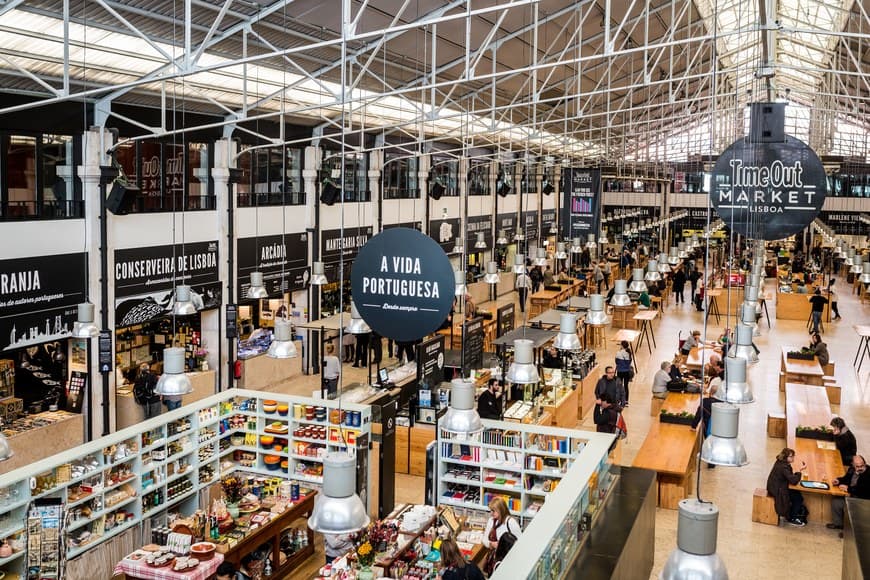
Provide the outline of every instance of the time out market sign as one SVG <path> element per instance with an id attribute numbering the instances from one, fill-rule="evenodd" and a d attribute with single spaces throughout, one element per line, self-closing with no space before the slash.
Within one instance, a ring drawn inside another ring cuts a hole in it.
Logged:
<path id="1" fill-rule="evenodd" d="M 432 333 L 440 327 L 450 311 L 454 297 L 455 281 L 450 260 L 436 241 L 416 230 L 405 228 L 392 228 L 383 231 L 369 240 L 361 249 L 355 261 L 351 276 L 354 304 L 364 320 L 377 334 L 402 342 L 410 342 Z"/>
<path id="2" fill-rule="evenodd" d="M 718 214 L 733 231 L 752 239 L 777 240 L 796 234 L 806 228 L 819 213 L 826 197 L 827 181 L 823 166 L 817 155 L 805 143 L 787 135 L 784 142 L 754 143 L 741 139 L 732 144 L 717 160 L 713 170 L 711 201 Z"/>

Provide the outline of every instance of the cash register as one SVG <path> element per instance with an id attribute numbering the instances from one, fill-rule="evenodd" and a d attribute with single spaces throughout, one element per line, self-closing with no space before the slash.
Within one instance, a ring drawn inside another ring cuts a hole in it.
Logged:
<path id="1" fill-rule="evenodd" d="M 388 370 L 385 368 L 378 368 L 378 381 L 376 386 L 383 389 L 390 388 L 391 384 L 389 377 Z"/>

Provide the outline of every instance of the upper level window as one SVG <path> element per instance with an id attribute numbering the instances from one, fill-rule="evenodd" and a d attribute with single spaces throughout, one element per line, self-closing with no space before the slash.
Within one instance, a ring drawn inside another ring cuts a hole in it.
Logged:
<path id="1" fill-rule="evenodd" d="M 368 159 L 366 154 L 346 151 L 344 155 L 344 181 L 341 189 L 344 201 L 349 202 L 365 202 L 371 200 L 371 193 L 368 187 Z M 321 169 L 321 185 L 324 180 L 329 180 L 337 187 L 341 182 L 342 164 L 341 160 L 342 156 L 341 151 L 325 149 L 323 153 L 323 159 Z"/>
<path id="2" fill-rule="evenodd" d="M 384 166 L 382 171 L 383 199 L 411 199 L 420 197 L 417 173 L 418 173 L 418 161 L 416 157 L 408 157 L 406 153 L 398 154 L 387 153 L 384 157 Z M 441 183 L 446 187 L 448 185 Z"/>
<path id="3" fill-rule="evenodd" d="M 433 156 L 432 161 L 432 167 L 430 173 L 429 185 L 430 191 L 434 183 L 438 183 L 444 187 L 443 196 L 459 196 L 458 172 L 459 162 L 456 160 Z"/>
<path id="4" fill-rule="evenodd" d="M 473 161 L 472 159 L 467 179 L 468 195 L 490 195 L 489 162 Z"/>
<path id="5" fill-rule="evenodd" d="M 305 205 L 305 193 L 302 186 L 302 150 L 280 146 L 254 149 L 243 153 L 239 157 L 238 166 L 242 171 L 242 178 L 236 188 L 239 206 L 248 207 L 267 205 Z"/>

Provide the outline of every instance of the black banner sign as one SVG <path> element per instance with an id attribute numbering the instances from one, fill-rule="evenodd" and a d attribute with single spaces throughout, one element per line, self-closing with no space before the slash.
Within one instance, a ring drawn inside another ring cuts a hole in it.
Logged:
<path id="1" fill-rule="evenodd" d="M 597 237 L 599 221 L 598 214 L 600 173 L 600 169 L 568 168 L 563 171 L 563 217 L 562 230 L 563 236 L 569 239 L 576 237 L 586 240 L 589 233 L 594 233 Z"/>
<path id="2" fill-rule="evenodd" d="M 69 254 L 12 259 L 0 261 L 0 351 L 20 348 L 65 338 L 72 330 L 77 316 L 77 304 L 86 301 L 85 289 L 86 281 L 86 253 Z"/>
<path id="3" fill-rule="evenodd" d="M 818 217 L 833 230 L 835 234 L 865 236 L 870 235 L 870 226 L 860 220 L 861 213 L 854 213 L 838 211 L 822 211 Z"/>
<path id="4" fill-rule="evenodd" d="M 430 237 L 436 241 L 447 254 L 452 253 L 456 238 L 463 238 L 461 231 L 459 218 L 430 220 L 429 227 Z"/>
<path id="5" fill-rule="evenodd" d="M 507 304 L 497 309 L 497 338 L 502 336 L 515 328 L 515 304 Z"/>
<path id="6" fill-rule="evenodd" d="M 98 338 L 98 357 L 99 369 L 101 373 L 106 373 L 111 372 L 113 365 L 112 347 L 113 339 L 111 331 L 100 331 Z"/>
<path id="7" fill-rule="evenodd" d="M 467 218 L 466 237 L 466 251 L 469 253 L 483 251 L 487 249 L 491 249 L 493 245 L 492 230 L 492 215 L 486 216 L 470 216 Z M 478 233 L 483 233 L 486 244 L 486 248 L 482 249 L 478 249 L 474 247 L 477 240 Z"/>
<path id="8" fill-rule="evenodd" d="M 238 306 L 235 304 L 227 304 L 225 313 L 226 319 L 226 338 L 236 338 L 238 335 Z"/>
<path id="9" fill-rule="evenodd" d="M 541 211 L 541 219 L 542 237 L 548 236 L 550 232 L 549 231 L 555 221 L 556 222 L 556 209 L 547 209 Z"/>
<path id="10" fill-rule="evenodd" d="M 250 283 L 250 273 L 257 270 L 264 274 L 264 283 L 269 296 L 279 296 L 284 293 L 304 289 L 310 276 L 308 269 L 308 234 L 304 232 L 281 235 L 273 235 L 238 239 L 237 270 L 240 297 L 246 296 Z M 282 275 L 284 283 L 282 288 Z"/>
<path id="11" fill-rule="evenodd" d="M 517 215 L 514 213 L 503 213 L 497 215 L 496 232 L 497 236 L 501 230 L 504 230 L 508 241 L 508 243 L 513 243 L 513 238 L 516 232 L 517 224 Z"/>
<path id="12" fill-rule="evenodd" d="M 393 224 L 383 224 L 381 229 L 388 229 L 398 227 L 403 227 L 411 229 L 415 229 L 419 231 L 422 231 L 423 222 L 417 221 L 415 222 L 405 222 Z"/>
<path id="13" fill-rule="evenodd" d="M 463 376 L 468 376 L 472 370 L 480 369 L 483 364 L 484 330 L 482 317 L 476 317 L 464 323 L 463 328 L 462 348 L 463 352 Z"/>
<path id="14" fill-rule="evenodd" d="M 533 241 L 538 239 L 538 216 L 539 214 L 538 210 L 532 210 L 523 212 L 524 231 L 527 241 Z"/>
<path id="15" fill-rule="evenodd" d="M 438 335 L 430 339 L 421 343 L 418 347 L 418 382 L 420 390 L 429 390 L 434 392 L 443 380 L 444 354 L 444 336 Z"/>
<path id="16" fill-rule="evenodd" d="M 332 282 L 337 282 L 339 278 L 339 264 L 343 262 L 345 266 L 345 278 L 347 278 L 347 268 L 356 257 L 361 247 L 365 245 L 371 237 L 373 229 L 371 226 L 361 227 L 344 228 L 343 236 L 341 229 L 329 230 L 322 231 L 320 235 L 321 245 L 321 260 L 324 264 L 325 275 Z"/>

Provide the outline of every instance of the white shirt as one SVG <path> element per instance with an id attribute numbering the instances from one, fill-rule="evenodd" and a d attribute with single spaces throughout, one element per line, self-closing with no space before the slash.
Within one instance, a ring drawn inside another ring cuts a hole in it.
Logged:
<path id="1" fill-rule="evenodd" d="M 509 530 L 518 538 L 522 535 L 522 531 L 518 523 L 514 518 L 509 516 L 506 521 L 497 528 L 496 529 L 496 536 L 498 540 L 505 532 Z M 494 524 L 495 518 L 490 517 L 487 521 L 483 537 L 487 543 L 489 540 L 489 534 Z"/>
<path id="2" fill-rule="evenodd" d="M 335 379 L 339 377 L 341 369 L 341 364 L 337 356 L 333 355 L 328 355 L 324 357 L 323 377 L 326 379 Z"/>
<path id="3" fill-rule="evenodd" d="M 655 373 L 652 386 L 652 392 L 656 393 L 667 392 L 667 385 L 671 379 L 670 375 L 667 370 L 660 370 Z"/>
<path id="4" fill-rule="evenodd" d="M 522 288 L 530 289 L 532 286 L 532 282 L 529 276 L 525 273 L 518 274 L 516 279 L 515 286 L 517 289 Z"/>

